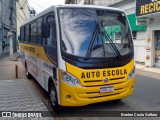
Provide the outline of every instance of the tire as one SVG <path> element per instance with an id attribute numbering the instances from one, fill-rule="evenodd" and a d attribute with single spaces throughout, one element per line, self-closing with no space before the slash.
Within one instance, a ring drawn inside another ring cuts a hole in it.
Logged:
<path id="1" fill-rule="evenodd" d="M 25 66 L 26 69 L 26 73 L 27 79 L 31 79 L 32 77 L 32 75 L 28 72 L 28 68 L 27 64 L 25 64 L 26 68 Z"/>
<path id="2" fill-rule="evenodd" d="M 60 113 L 61 109 L 61 107 L 58 103 L 58 99 L 56 89 L 54 84 L 52 82 L 49 89 L 49 98 L 53 109 L 55 113 Z"/>

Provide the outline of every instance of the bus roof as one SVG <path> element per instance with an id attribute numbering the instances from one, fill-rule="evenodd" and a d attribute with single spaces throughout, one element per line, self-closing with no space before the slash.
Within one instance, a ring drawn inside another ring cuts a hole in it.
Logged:
<path id="1" fill-rule="evenodd" d="M 74 8 L 91 8 L 102 9 L 113 10 L 125 12 L 123 10 L 116 8 L 103 6 L 91 5 L 85 5 L 71 4 L 65 4 L 63 5 L 54 5 L 48 8 L 35 16 L 31 18 L 21 25 L 22 26 L 40 17 L 52 11 L 57 8 L 68 8 L 66 7 L 71 8 L 71 7 Z"/>
<path id="2" fill-rule="evenodd" d="M 94 5 L 86 5 L 72 4 L 66 4 L 62 5 L 57 5 L 54 7 L 59 7 L 57 8 L 62 7 L 70 7 L 83 8 L 93 8 L 102 9 L 106 9 L 115 10 L 122 11 L 122 10 L 117 8 L 111 7 L 102 6 Z"/>

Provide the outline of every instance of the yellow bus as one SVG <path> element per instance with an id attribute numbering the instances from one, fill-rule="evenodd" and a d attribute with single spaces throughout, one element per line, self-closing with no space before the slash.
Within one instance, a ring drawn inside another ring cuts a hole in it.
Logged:
<path id="1" fill-rule="evenodd" d="M 131 95 L 133 91 L 135 74 L 134 59 L 134 50 L 131 30 L 125 12 L 121 10 L 114 8 L 98 6 L 82 5 L 56 5 L 58 6 L 53 6 L 32 18 L 20 27 L 20 48 L 21 60 L 26 70 L 27 77 L 30 78 L 32 75 L 38 82 L 49 94 L 50 100 L 54 109 L 55 110 L 59 110 L 60 106 L 83 106 L 89 104 L 114 100 L 120 100 Z"/>

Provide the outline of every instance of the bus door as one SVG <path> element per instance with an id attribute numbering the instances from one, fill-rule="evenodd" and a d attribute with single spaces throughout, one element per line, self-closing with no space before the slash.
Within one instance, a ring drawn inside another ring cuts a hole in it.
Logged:
<path id="1" fill-rule="evenodd" d="M 49 14 L 45 17 L 46 19 L 46 23 L 45 27 L 46 25 L 45 29 L 46 27 L 47 36 L 44 43 L 45 52 L 47 56 L 51 62 L 49 65 L 45 65 L 45 68 L 48 67 L 47 70 L 47 71 L 53 75 L 54 73 L 55 70 L 56 72 L 57 60 L 57 46 L 56 31 L 55 22 L 54 15 L 55 14 L 51 13 Z M 54 77 L 56 78 L 55 75 Z M 56 73 L 55 74 L 56 76 Z"/>

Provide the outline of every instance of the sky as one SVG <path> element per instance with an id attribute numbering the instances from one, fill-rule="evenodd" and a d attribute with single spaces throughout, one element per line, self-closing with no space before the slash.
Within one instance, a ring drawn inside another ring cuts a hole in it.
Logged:
<path id="1" fill-rule="evenodd" d="M 64 4 L 64 1 L 66 0 L 27 0 L 29 1 L 29 5 L 35 9 L 36 13 L 36 14 L 44 10 L 52 5 Z"/>

